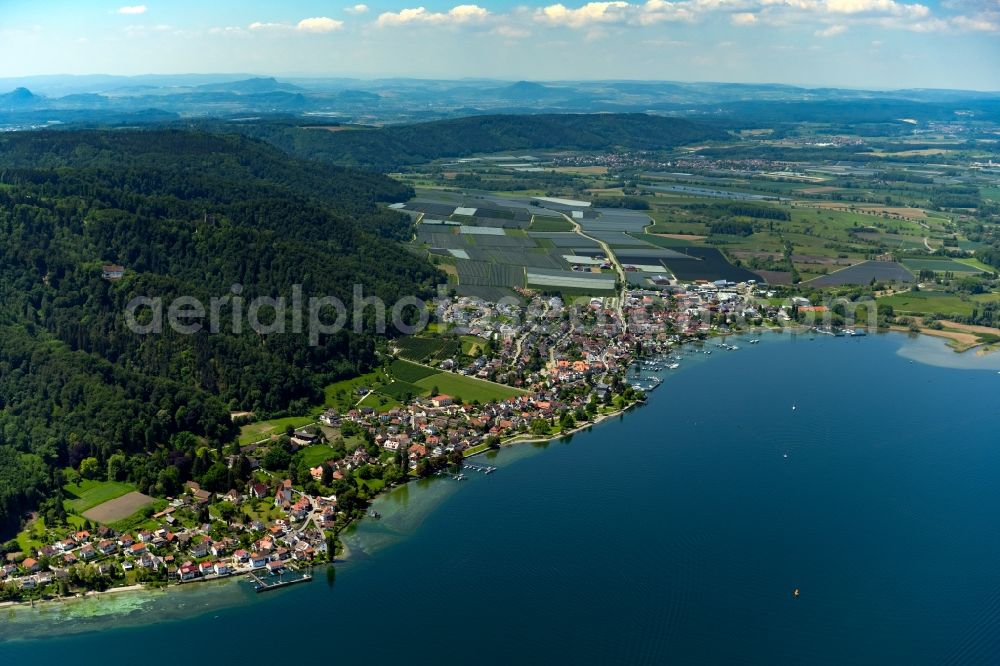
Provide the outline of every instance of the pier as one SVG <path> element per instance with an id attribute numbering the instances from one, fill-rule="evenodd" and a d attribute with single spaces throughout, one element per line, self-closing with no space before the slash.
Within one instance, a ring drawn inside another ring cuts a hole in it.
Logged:
<path id="1" fill-rule="evenodd" d="M 277 581 L 271 581 L 261 577 L 255 571 L 251 571 L 246 575 L 254 581 L 254 590 L 259 593 L 304 582 L 311 581 L 313 576 L 309 573 L 302 573 L 298 578 L 282 579 L 283 574 L 271 574 L 271 577 L 277 577 Z"/>
<path id="2" fill-rule="evenodd" d="M 491 466 L 484 466 L 465 462 L 462 467 L 475 471 L 479 471 L 485 474 L 490 474 L 496 471 L 498 468 Z"/>

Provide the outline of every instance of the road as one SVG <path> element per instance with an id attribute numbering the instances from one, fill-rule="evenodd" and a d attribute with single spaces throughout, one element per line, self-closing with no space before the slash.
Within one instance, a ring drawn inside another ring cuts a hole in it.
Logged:
<path id="1" fill-rule="evenodd" d="M 617 297 L 613 299 L 613 305 L 622 328 L 622 334 L 627 333 L 628 325 L 624 312 L 625 293 L 627 289 L 627 281 L 625 272 L 616 255 L 605 241 L 588 235 L 583 230 L 581 226 L 572 216 L 560 213 L 574 228 L 575 233 L 596 243 L 602 248 L 618 275 L 621 283 L 621 290 Z M 607 351 L 600 357 L 604 367 L 608 368 Z M 605 381 L 608 374 L 606 370 L 601 377 L 601 382 Z M 552 356 L 552 362 L 555 363 L 553 351 Z"/>
<path id="2" fill-rule="evenodd" d="M 624 316 L 623 304 L 627 283 L 625 272 L 609 245 L 603 240 L 587 235 L 579 224 L 572 216 L 564 213 L 560 213 L 574 228 L 575 233 L 596 243 L 602 248 L 618 275 L 622 286 L 621 291 L 613 304 L 615 308 L 622 326 L 623 333 L 627 332 L 627 322 Z"/>

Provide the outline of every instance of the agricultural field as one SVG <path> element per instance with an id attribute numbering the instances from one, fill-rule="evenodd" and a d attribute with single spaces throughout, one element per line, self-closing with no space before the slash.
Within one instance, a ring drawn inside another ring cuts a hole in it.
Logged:
<path id="1" fill-rule="evenodd" d="M 434 174 L 442 165 L 430 165 L 420 178 L 434 183 L 434 189 L 419 189 L 415 202 L 447 224 L 502 228 L 504 236 L 461 233 L 457 229 L 418 230 L 418 243 L 424 248 L 444 248 L 455 268 L 451 284 L 458 293 L 499 298 L 522 286 L 568 295 L 593 289 L 574 277 L 563 282 L 557 272 L 587 274 L 588 264 L 572 257 L 592 256 L 606 245 L 628 270 L 627 282 L 649 288 L 661 264 L 679 280 L 759 280 L 787 284 L 797 277 L 812 287 L 869 284 L 872 279 L 908 282 L 921 269 L 962 276 L 994 271 L 971 256 L 944 260 L 928 254 L 928 249 L 982 249 L 984 243 L 966 238 L 976 232 L 969 211 L 978 195 L 984 201 L 1000 201 L 1000 186 L 992 176 L 966 169 L 966 151 L 928 153 L 925 143 L 886 137 L 862 137 L 856 163 L 828 162 L 798 136 L 775 138 L 767 133 L 745 135 L 740 144 L 668 151 L 655 157 L 633 154 L 613 162 L 599 162 L 600 156 L 570 151 L 538 153 L 531 161 L 480 159 L 447 164 L 448 177 Z M 808 155 L 744 168 L 725 163 L 728 154 L 741 161 L 758 150 Z M 696 250 L 692 259 L 654 257 L 641 251 L 657 248 Z M 505 217 L 529 216 L 527 231 L 498 224 Z M 566 215 L 590 238 L 573 233 Z M 866 263 L 887 254 L 896 262 Z M 660 165 L 633 166 L 648 157 Z M 920 156 L 944 160 L 941 164 L 918 160 Z M 524 188 L 513 185 L 533 181 L 536 186 Z M 723 162 L 717 169 L 710 164 L 716 157 Z M 808 142 L 819 137 L 807 131 Z"/>
<path id="2" fill-rule="evenodd" d="M 990 266 L 974 258 L 963 258 L 954 260 L 958 262 L 977 269 L 983 272 L 993 274 L 998 273 L 998 268 Z"/>
<path id="3" fill-rule="evenodd" d="M 527 285 L 543 289 L 552 288 L 561 289 L 565 288 L 582 290 L 587 293 L 593 293 L 608 292 L 615 289 L 616 283 L 616 276 L 612 273 L 598 273 L 534 269 L 530 269 L 527 273 Z"/>
<path id="4" fill-rule="evenodd" d="M 415 384 L 403 381 L 395 380 L 378 388 L 379 395 L 385 396 L 398 403 L 402 403 L 406 402 L 414 397 L 421 395 L 423 389 Z"/>
<path id="5" fill-rule="evenodd" d="M 471 377 L 448 372 L 438 372 L 438 373 L 425 377 L 415 383 L 430 393 L 437 389 L 437 393 L 449 395 L 467 402 L 477 401 L 484 402 L 525 394 L 526 392 L 515 388 L 481 380 Z"/>
<path id="6" fill-rule="evenodd" d="M 982 270 L 972 265 L 947 258 L 937 258 L 923 257 L 925 258 L 914 259 L 906 258 L 902 260 L 903 265 L 911 271 L 916 272 L 923 270 L 930 270 L 939 273 L 949 272 L 956 273 L 980 273 Z"/>
<path id="7" fill-rule="evenodd" d="M 425 366 L 403 360 L 395 360 L 389 367 L 389 371 L 395 380 L 412 384 L 430 375 L 436 374 L 436 370 Z"/>
<path id="8" fill-rule="evenodd" d="M 701 279 L 710 281 L 723 280 L 738 282 L 749 280 L 759 280 L 759 276 L 746 269 L 735 266 L 728 261 L 718 249 L 712 248 L 688 247 L 683 251 L 689 258 L 669 258 L 662 260 L 673 274 L 680 280 L 696 280 Z"/>
<path id="9" fill-rule="evenodd" d="M 408 336 L 400 339 L 395 343 L 401 357 L 420 362 L 426 362 L 441 361 L 454 356 L 460 352 L 460 344 L 451 339 L 436 337 Z"/>
<path id="10" fill-rule="evenodd" d="M 470 285 L 500 287 L 524 287 L 524 266 L 478 261 L 458 261 L 456 265 L 459 283 L 465 285 Z"/>
<path id="11" fill-rule="evenodd" d="M 568 221 L 560 217 L 550 217 L 534 216 L 529 230 L 536 232 L 569 232 L 573 230 L 573 225 Z"/>
<path id="12" fill-rule="evenodd" d="M 112 481 L 100 481 L 83 479 L 78 483 L 66 484 L 63 488 L 66 497 L 65 506 L 68 511 L 82 514 L 90 509 L 110 500 L 118 498 L 136 490 L 136 488 L 130 484 Z"/>
<path id="13" fill-rule="evenodd" d="M 874 281 L 885 282 L 897 282 L 906 283 L 914 281 L 914 277 L 903 265 L 896 262 L 866 261 L 850 267 L 816 278 L 809 282 L 810 286 L 818 286 L 867 285 Z"/>
<path id="14" fill-rule="evenodd" d="M 145 507 L 156 503 L 156 499 L 135 491 L 133 491 L 119 497 L 104 502 L 83 513 L 84 517 L 90 520 L 104 524 L 111 524 L 129 518 Z"/>

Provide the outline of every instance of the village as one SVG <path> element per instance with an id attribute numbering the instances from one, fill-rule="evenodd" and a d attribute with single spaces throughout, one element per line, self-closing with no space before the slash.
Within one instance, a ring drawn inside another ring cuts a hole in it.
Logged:
<path id="1" fill-rule="evenodd" d="M 664 358 L 684 342 L 760 324 L 779 325 L 790 318 L 786 309 L 771 304 L 756 283 L 720 283 L 673 284 L 669 289 L 625 289 L 615 298 L 581 298 L 569 306 L 558 296 L 525 292 L 525 305 L 498 304 L 467 296 L 456 296 L 437 302 L 439 329 L 488 341 L 471 357 L 442 359 L 434 369 L 517 391 L 500 400 L 467 400 L 439 391 L 384 408 L 362 405 L 374 389 L 360 386 L 358 405 L 347 410 L 324 409 L 313 423 L 239 449 L 253 470 L 248 482 L 223 493 L 206 490 L 193 480 L 134 530 L 119 530 L 103 524 L 66 532 L 61 539 L 9 559 L 0 569 L 1 599 L 17 601 L 141 583 L 182 584 L 251 575 L 257 590 L 268 589 L 270 577 L 308 569 L 312 564 L 335 561 L 338 531 L 360 516 L 379 517 L 366 506 L 373 494 L 355 480 L 378 478 L 383 489 L 415 478 L 443 474 L 460 481 L 465 458 L 510 443 L 560 437 L 645 401 L 644 393 L 657 385 L 639 384 L 628 376 L 642 358 Z M 281 447 L 292 453 L 311 451 L 308 474 L 294 480 L 266 467 L 268 451 Z M 361 443 L 349 450 L 343 447 L 344 436 Z M 340 500 L 334 489 L 347 488 L 354 483 Z M 230 454 L 227 465 L 236 465 L 238 456 Z"/>

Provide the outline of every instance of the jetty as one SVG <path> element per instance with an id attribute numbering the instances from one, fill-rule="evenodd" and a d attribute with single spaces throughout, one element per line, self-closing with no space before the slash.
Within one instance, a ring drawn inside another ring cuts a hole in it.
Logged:
<path id="1" fill-rule="evenodd" d="M 296 578 L 285 578 L 283 573 L 271 574 L 269 578 L 277 578 L 277 580 L 269 580 L 260 576 L 254 571 L 250 571 L 247 576 L 254 581 L 254 590 L 259 593 L 276 589 L 304 582 L 312 581 L 312 574 L 303 572 Z"/>

